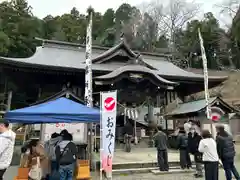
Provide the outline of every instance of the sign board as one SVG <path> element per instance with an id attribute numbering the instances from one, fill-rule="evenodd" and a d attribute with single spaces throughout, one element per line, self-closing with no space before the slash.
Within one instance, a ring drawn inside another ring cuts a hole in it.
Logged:
<path id="1" fill-rule="evenodd" d="M 85 124 L 83 123 L 56 123 L 52 124 L 46 124 L 45 128 L 44 129 L 44 141 L 45 141 L 49 140 L 51 136 L 54 132 L 59 133 L 63 130 L 66 129 L 70 133 L 73 135 L 73 141 L 77 144 L 87 143 L 85 139 Z"/>
<path id="2" fill-rule="evenodd" d="M 117 105 L 117 91 L 112 91 L 114 92 L 102 92 L 101 95 L 101 152 L 100 150 L 101 156 L 100 154 L 101 160 L 101 170 L 104 170 L 111 178 L 112 176 L 112 164 L 114 151 L 115 143 L 115 135 L 116 125 Z"/>
<path id="3" fill-rule="evenodd" d="M 219 121 L 224 115 L 225 113 L 221 108 L 217 107 L 213 106 L 215 107 L 211 107 L 210 110 L 211 110 L 210 113 L 211 111 L 210 116 L 211 120 L 215 122 Z"/>

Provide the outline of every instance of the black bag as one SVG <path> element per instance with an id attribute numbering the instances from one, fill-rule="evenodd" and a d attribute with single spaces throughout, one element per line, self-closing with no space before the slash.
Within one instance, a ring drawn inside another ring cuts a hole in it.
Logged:
<path id="1" fill-rule="evenodd" d="M 59 159 L 59 164 L 62 165 L 68 165 L 74 163 L 76 160 L 76 154 L 74 152 L 73 148 L 76 148 L 75 144 L 71 142 L 69 142 L 65 147 Z"/>
<path id="2" fill-rule="evenodd" d="M 204 162 L 202 160 L 202 153 L 196 153 L 195 152 L 194 157 L 195 162 L 200 163 Z"/>
<path id="3" fill-rule="evenodd" d="M 63 150 L 63 152 L 62 152 L 60 157 L 57 163 L 57 167 L 56 170 L 53 171 L 50 176 L 50 180 L 59 180 L 60 179 L 59 166 L 60 166 L 59 162 L 65 152 L 67 148 L 67 144 Z"/>

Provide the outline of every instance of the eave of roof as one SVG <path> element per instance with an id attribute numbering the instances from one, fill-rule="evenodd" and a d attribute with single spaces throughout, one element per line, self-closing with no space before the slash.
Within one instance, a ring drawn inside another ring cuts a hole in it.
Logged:
<path id="1" fill-rule="evenodd" d="M 115 70 L 105 75 L 99 76 L 94 78 L 94 79 L 101 80 L 113 79 L 122 74 L 128 72 L 142 73 L 146 73 L 151 75 L 160 81 L 161 83 L 170 85 L 174 85 L 174 86 L 178 85 L 178 83 L 167 80 L 161 77 L 154 71 L 146 67 L 141 65 L 131 64 L 130 65 L 126 65 Z"/>
<path id="2" fill-rule="evenodd" d="M 193 101 L 185 103 L 179 104 L 177 108 L 165 115 L 168 116 L 181 115 L 191 113 L 197 112 L 202 110 L 206 108 L 206 103 L 205 99 L 200 99 L 202 100 Z M 234 111 L 238 112 L 237 110 L 229 105 L 220 98 L 218 97 L 213 97 L 209 99 L 209 102 L 210 106 L 216 102 L 218 99 L 218 102 L 221 102 L 226 108 L 231 109 Z"/>
<path id="3" fill-rule="evenodd" d="M 206 107 L 206 104 L 205 99 L 200 99 L 202 100 L 193 101 L 185 103 L 179 104 L 178 107 L 171 112 L 167 114 L 167 116 L 174 115 L 178 115 L 185 114 L 189 113 L 196 112 L 200 111 Z M 212 104 L 216 99 L 216 97 L 214 97 L 209 99 L 209 104 Z"/>
<path id="4" fill-rule="evenodd" d="M 143 58 L 143 61 L 153 67 L 155 67 L 156 71 L 157 74 L 163 77 L 172 79 L 172 78 L 176 77 L 180 77 L 181 79 L 190 80 L 190 79 L 198 81 L 204 81 L 204 77 L 202 74 L 198 74 L 191 72 L 185 70 L 180 68 L 172 63 L 168 61 L 159 61 L 159 60 Z M 209 80 L 210 82 L 213 81 L 220 82 L 224 81 L 229 77 L 225 76 L 209 76 Z M 165 68 L 162 68 L 163 67 Z"/>
<path id="5" fill-rule="evenodd" d="M 61 97 L 68 96 L 72 97 L 74 100 L 83 104 L 84 104 L 84 101 L 78 97 L 69 89 L 65 89 L 55 94 L 44 99 L 38 101 L 32 104 L 31 105 L 31 106 L 47 102 L 48 101 L 56 100 L 57 99 Z"/>

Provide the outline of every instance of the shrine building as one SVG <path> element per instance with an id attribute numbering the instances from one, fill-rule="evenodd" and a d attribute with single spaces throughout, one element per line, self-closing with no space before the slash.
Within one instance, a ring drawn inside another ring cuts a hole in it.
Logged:
<path id="1" fill-rule="evenodd" d="M 170 62 L 171 54 L 160 54 L 140 52 L 133 51 L 123 39 L 120 43 L 111 48 L 93 46 L 92 53 L 93 89 L 93 97 L 95 105 L 99 105 L 99 101 L 100 91 L 118 90 L 118 103 L 122 105 L 121 107 L 137 107 L 146 101 L 148 108 L 148 119 L 152 120 L 153 114 L 153 107 L 165 107 L 171 104 L 175 99 L 179 98 L 184 102 L 186 96 L 204 90 L 204 80 L 203 75 L 193 73 L 182 69 Z M 12 91 L 12 99 L 11 108 L 19 108 L 27 106 L 39 100 L 44 99 L 57 93 L 65 89 L 70 89 L 80 99 L 84 100 L 85 78 L 85 45 L 51 40 L 39 39 L 43 44 L 40 46 L 36 47 L 36 51 L 31 57 L 23 58 L 0 57 L 0 94 L 6 94 Z M 209 88 L 215 87 L 228 78 L 225 76 L 209 76 Z M 118 106 L 119 115 L 123 114 L 123 110 Z M 4 104 L 6 99 L 2 98 L 0 103 Z M 165 112 L 159 112 L 160 114 Z"/>

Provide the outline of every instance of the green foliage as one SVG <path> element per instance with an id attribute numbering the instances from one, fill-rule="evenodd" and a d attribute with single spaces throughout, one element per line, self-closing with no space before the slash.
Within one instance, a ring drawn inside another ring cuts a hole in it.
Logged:
<path id="1" fill-rule="evenodd" d="M 39 37 L 47 39 L 80 43 L 85 43 L 86 29 L 89 19 L 88 14 L 81 14 L 74 6 L 71 11 L 60 16 L 53 17 L 51 14 L 42 19 L 37 18 L 32 14 L 31 9 L 26 0 L 12 0 L 0 3 L 0 56 L 17 57 L 26 57 L 31 56 L 34 52 L 37 44 L 34 38 Z M 110 47 L 119 42 L 122 33 L 124 34 L 124 38 L 132 49 L 140 51 L 157 52 L 161 52 L 169 48 L 168 34 L 160 35 L 159 28 L 159 22 L 156 22 L 156 18 L 145 12 L 143 13 L 137 8 L 126 3 L 122 3 L 116 11 L 108 8 L 104 14 L 97 12 L 90 6 L 85 12 L 91 11 L 93 15 L 93 29 L 92 33 L 93 39 L 93 44 L 103 46 Z M 226 33 L 223 29 L 220 28 L 218 20 L 210 12 L 205 14 L 204 19 L 200 20 L 192 19 L 182 28 L 174 30 L 175 47 L 179 57 L 187 59 L 190 67 L 198 68 L 202 66 L 199 40 L 197 30 L 201 28 L 208 61 L 208 67 L 212 69 L 218 69 L 220 65 L 228 66 L 233 65 L 238 68 L 240 67 L 239 59 L 240 55 L 239 47 L 240 43 L 240 21 L 234 20 L 230 33 Z M 223 42 L 223 37 L 228 40 Z M 232 59 L 230 62 L 230 55 Z"/>

